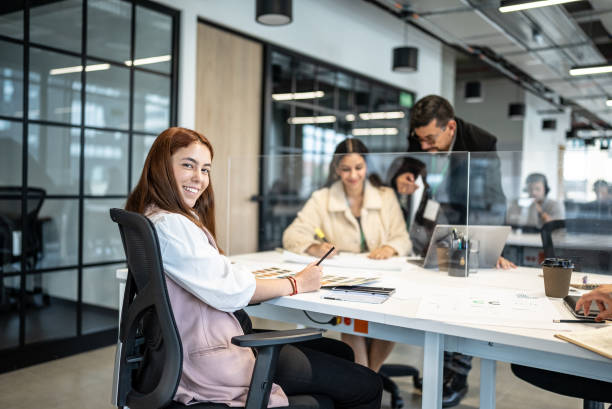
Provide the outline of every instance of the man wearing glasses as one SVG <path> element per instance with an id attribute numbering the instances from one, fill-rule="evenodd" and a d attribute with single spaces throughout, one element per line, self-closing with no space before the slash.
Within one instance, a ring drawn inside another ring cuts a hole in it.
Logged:
<path id="1" fill-rule="evenodd" d="M 392 184 L 399 195 L 413 195 L 421 185 L 423 190 L 420 203 L 411 204 L 418 207 L 416 215 L 410 226 L 410 233 L 415 253 L 425 254 L 435 224 L 466 224 L 468 209 L 468 185 L 470 190 L 469 201 L 469 224 L 504 224 L 506 202 L 501 185 L 500 161 L 495 153 L 497 138 L 486 131 L 455 116 L 452 105 L 445 99 L 436 95 L 429 95 L 418 101 L 411 111 L 408 152 L 427 152 L 432 153 L 449 152 L 483 152 L 471 155 L 468 161 L 468 154 L 442 155 L 414 155 L 419 158 L 405 157 L 392 178 Z M 443 400 L 443 407 L 450 407 L 458 405 L 467 392 L 467 376 L 471 368 L 472 357 L 456 353 L 445 353 Z M 497 268 L 513 268 L 514 264 L 500 256 Z M 424 179 L 433 179 L 430 184 L 427 180 L 417 181 L 419 175 Z M 415 163 L 422 165 L 419 171 L 415 172 Z M 431 169 L 424 169 L 425 161 Z"/>

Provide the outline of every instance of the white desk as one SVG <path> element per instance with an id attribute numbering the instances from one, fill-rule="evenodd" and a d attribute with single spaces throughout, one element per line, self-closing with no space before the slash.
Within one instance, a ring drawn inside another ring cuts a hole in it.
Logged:
<path id="1" fill-rule="evenodd" d="M 247 309 L 249 314 L 258 317 L 296 323 L 362 335 L 367 335 L 354 330 L 354 319 L 350 325 L 343 324 L 336 326 L 315 324 L 306 317 L 303 311 L 311 312 L 321 320 L 330 315 L 354 318 L 368 321 L 367 336 L 420 346 L 424 348 L 423 391 L 422 408 L 441 408 L 443 357 L 443 351 L 459 352 L 481 358 L 480 408 L 495 408 L 495 393 L 496 361 L 516 363 L 612 382 L 612 361 L 594 353 L 553 337 L 555 330 L 543 330 L 498 326 L 478 326 L 415 318 L 421 296 L 397 298 L 392 297 L 383 304 L 365 304 L 321 299 L 320 293 L 305 293 L 290 297 L 281 297 Z M 520 268 L 515 270 L 482 270 L 467 278 L 448 277 L 446 273 L 423 269 L 407 263 L 408 269 L 402 272 L 385 272 L 381 285 L 389 285 L 406 288 L 415 283 L 462 287 L 467 285 L 476 288 L 511 288 L 528 291 L 544 291 L 539 269 Z M 264 252 L 231 257 L 235 261 L 280 263 L 280 254 L 275 252 Z M 609 282 L 611 277 L 591 275 L 590 281 Z M 559 299 L 554 305 L 569 317 Z M 576 330 L 590 327 L 580 324 L 573 324 Z M 118 279 L 126 273 L 118 271 Z"/>

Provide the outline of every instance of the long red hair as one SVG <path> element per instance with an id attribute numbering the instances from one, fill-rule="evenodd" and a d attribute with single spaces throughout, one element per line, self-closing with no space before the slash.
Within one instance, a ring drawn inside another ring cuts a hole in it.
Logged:
<path id="1" fill-rule="evenodd" d="M 143 214 L 150 205 L 169 212 L 182 214 L 197 225 L 206 228 L 216 240 L 215 227 L 215 217 L 214 194 L 211 181 L 206 189 L 198 199 L 192 209 L 188 208 L 183 202 L 174 175 L 171 156 L 179 149 L 186 147 L 194 143 L 201 143 L 209 149 L 212 159 L 214 154 L 212 146 L 206 137 L 195 131 L 180 127 L 171 127 L 162 132 L 155 140 L 151 147 L 146 159 L 139 182 L 128 197 L 125 209 Z"/>

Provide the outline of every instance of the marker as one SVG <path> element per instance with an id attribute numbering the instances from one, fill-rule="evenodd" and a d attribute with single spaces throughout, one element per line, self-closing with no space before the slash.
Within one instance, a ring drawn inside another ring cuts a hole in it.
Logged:
<path id="1" fill-rule="evenodd" d="M 325 236 L 323 232 L 320 228 L 317 227 L 315 230 L 315 238 L 316 238 L 324 242 L 329 243 L 329 241 Z"/>
<path id="2" fill-rule="evenodd" d="M 335 300 L 342 301 L 342 299 L 338 298 L 331 297 L 325 296 L 321 298 L 329 300 Z"/>
<path id="3" fill-rule="evenodd" d="M 576 320 L 568 319 L 562 319 L 560 320 L 553 320 L 554 323 L 588 323 L 601 324 L 605 324 L 609 322 L 607 321 L 599 321 L 584 319 L 574 319 Z"/>
<path id="4" fill-rule="evenodd" d="M 336 248 L 332 246 L 326 254 L 319 259 L 315 265 L 318 266 L 319 266 L 321 262 L 331 254 L 335 249 Z"/>

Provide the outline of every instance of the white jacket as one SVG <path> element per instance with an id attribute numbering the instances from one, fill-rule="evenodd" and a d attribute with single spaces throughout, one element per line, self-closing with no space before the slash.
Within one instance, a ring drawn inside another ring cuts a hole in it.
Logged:
<path id="1" fill-rule="evenodd" d="M 330 188 L 324 188 L 314 192 L 304 206 L 290 226 L 286 229 L 283 235 L 283 245 L 287 250 L 298 253 L 304 252 L 309 246 L 318 242 L 314 237 L 316 227 L 321 228 L 328 240 L 340 251 L 359 253 L 361 245 L 359 226 L 348 205 L 341 181 L 337 181 Z M 361 213 L 361 224 L 369 251 L 384 245 L 394 248 L 400 256 L 407 255 L 411 249 L 411 245 L 403 216 L 398 202 L 393 190 L 386 187 L 375 187 L 367 180 L 364 187 L 364 197 Z"/>

